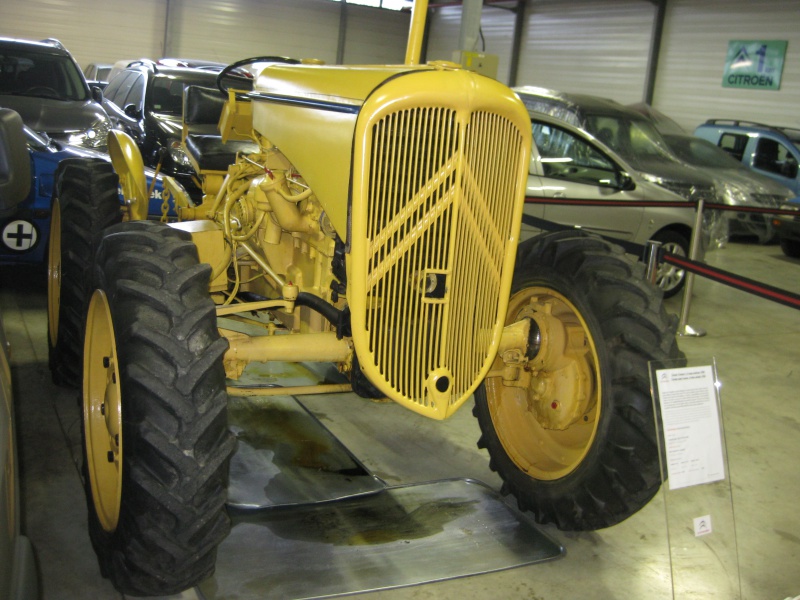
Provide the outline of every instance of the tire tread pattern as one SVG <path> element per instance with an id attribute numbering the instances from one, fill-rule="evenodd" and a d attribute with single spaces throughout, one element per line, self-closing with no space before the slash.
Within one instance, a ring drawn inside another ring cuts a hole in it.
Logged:
<path id="1" fill-rule="evenodd" d="M 228 344 L 217 332 L 214 307 L 208 295 L 209 265 L 200 264 L 190 235 L 156 222 L 128 222 L 108 229 L 98 249 L 97 286 L 107 292 L 117 341 L 123 412 L 123 491 L 119 525 L 113 533 L 104 532 L 95 519 L 89 490 L 91 536 L 102 569 L 120 592 L 136 595 L 172 595 L 197 584 L 213 573 L 217 547 L 231 529 L 225 509 L 228 466 L 236 441 L 227 428 L 227 399 L 222 358 Z"/>
<path id="2" fill-rule="evenodd" d="M 82 365 L 84 319 L 90 296 L 91 264 L 102 230 L 122 220 L 118 190 L 118 178 L 111 164 L 101 159 L 68 159 L 60 163 L 55 179 L 55 189 L 61 212 L 61 280 L 58 327 L 55 344 L 49 344 L 49 365 L 53 382 L 63 387 L 80 388 Z"/>
<path id="3" fill-rule="evenodd" d="M 556 481 L 536 481 L 518 468 L 505 452 L 493 424 L 483 386 L 477 391 L 474 412 L 482 429 L 478 446 L 490 451 L 490 467 L 503 478 L 502 493 L 515 496 L 520 509 L 532 512 L 538 523 L 553 523 L 563 530 L 595 530 L 618 523 L 641 509 L 658 491 L 661 479 L 650 389 L 648 361 L 682 358 L 675 337 L 677 317 L 665 314 L 660 290 L 645 281 L 642 264 L 629 259 L 621 248 L 598 237 L 567 231 L 537 237 L 520 246 L 512 293 L 533 284 L 549 286 L 562 292 L 578 307 L 585 307 L 593 315 L 581 315 L 590 323 L 595 323 L 598 330 L 591 332 L 605 357 L 602 421 L 591 451 L 574 472 Z"/>

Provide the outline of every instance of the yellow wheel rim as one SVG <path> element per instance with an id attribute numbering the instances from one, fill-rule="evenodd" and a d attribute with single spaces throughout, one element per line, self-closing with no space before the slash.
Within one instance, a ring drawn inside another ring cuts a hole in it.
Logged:
<path id="1" fill-rule="evenodd" d="M 122 468 L 122 456 L 121 399 L 118 364 L 112 318 L 105 292 L 98 290 L 93 294 L 88 311 L 84 352 L 83 415 L 87 464 L 96 515 L 102 527 L 109 532 L 115 531 L 117 525 L 121 498 Z"/>
<path id="2" fill-rule="evenodd" d="M 596 346 L 588 327 L 579 310 L 563 295 L 549 288 L 531 287 L 520 291 L 510 299 L 508 324 L 530 317 L 540 332 L 541 348 L 536 356 L 527 362 L 515 383 L 504 382 L 502 377 L 492 377 L 485 381 L 488 405 L 495 430 L 506 452 L 518 468 L 537 480 L 557 480 L 574 471 L 585 459 L 595 438 L 601 414 L 601 382 L 599 361 Z"/>
<path id="3" fill-rule="evenodd" d="M 51 217 L 49 240 L 48 263 L 48 326 L 50 346 L 55 347 L 57 341 L 60 305 L 61 281 L 61 225 L 60 204 L 57 198 L 53 203 Z"/>

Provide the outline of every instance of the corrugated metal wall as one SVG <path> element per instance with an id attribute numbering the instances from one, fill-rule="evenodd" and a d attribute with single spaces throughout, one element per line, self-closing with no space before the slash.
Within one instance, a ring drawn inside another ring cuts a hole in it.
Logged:
<path id="1" fill-rule="evenodd" d="M 405 57 L 406 44 L 410 23 L 410 13 L 349 5 L 347 11 L 347 31 L 343 63 L 348 64 L 403 64 Z"/>
<path id="2" fill-rule="evenodd" d="M 168 0 L 2 0 L 2 17 L 0 35 L 30 39 L 59 38 L 82 66 L 92 62 L 112 63 L 122 59 L 146 57 L 157 58 L 165 55 L 231 62 L 248 56 L 277 55 L 298 58 L 318 58 L 330 63 L 336 62 L 339 34 L 340 5 L 326 0 Z M 354 5 L 348 7 L 345 53 L 345 63 L 403 62 L 410 14 Z M 163 50 L 167 11 L 169 5 L 169 29 L 166 33 L 167 49 Z"/>
<path id="3" fill-rule="evenodd" d="M 668 0 L 653 101 L 654 106 L 672 117 L 689 131 L 709 117 L 739 118 L 800 127 L 800 0 Z M 646 0 L 527 0 L 516 83 L 605 96 L 624 103 L 644 100 L 649 51 L 656 12 L 655 3 Z M 780 91 L 747 90 L 722 87 L 722 77 L 728 42 L 737 39 L 785 40 L 789 42 Z M 484 6 L 481 24 L 486 38 L 486 52 L 500 55 L 499 79 L 507 83 L 514 17 L 498 18 L 499 8 Z M 432 21 L 429 58 L 449 58 L 458 45 L 461 7 L 448 7 L 436 10 Z"/>
<path id="4" fill-rule="evenodd" d="M 511 10 L 487 5 L 483 8 L 481 20 L 482 40 L 479 40 L 477 47 L 469 50 L 498 55 L 498 80 L 504 83 L 508 83 L 510 61 L 512 50 L 513 35 L 515 15 Z M 427 56 L 428 60 L 453 60 L 454 52 L 458 51 L 461 17 L 461 6 L 439 8 L 433 12 Z"/>
<path id="5" fill-rule="evenodd" d="M 112 63 L 121 59 L 160 56 L 164 35 L 166 1 L 161 0 L 3 0 L 0 10 L 0 35 L 37 40 L 52 37 L 59 39 L 71 52 L 83 68 L 90 62 Z"/>
<path id="6" fill-rule="evenodd" d="M 668 0 L 667 11 L 653 105 L 691 131 L 699 124 L 712 117 L 745 119 L 779 125 L 800 127 L 800 0 Z M 788 45 L 780 90 L 774 91 L 722 88 L 722 78 L 728 42 L 732 40 L 788 40 Z"/>
<path id="7" fill-rule="evenodd" d="M 636 102 L 642 100 L 651 33 L 655 10 L 651 3 L 643 0 L 543 0 L 528 3 L 518 77 L 518 84 L 548 87 L 567 92 L 588 93 L 612 98 L 623 103 Z"/>
<path id="8" fill-rule="evenodd" d="M 323 0 L 81 0 L 3 0 L 0 34 L 35 39 L 55 37 L 64 42 L 82 65 L 131 58 L 161 56 L 166 32 L 168 54 L 227 61 L 260 54 L 312 57 L 335 63 L 338 48 L 341 5 Z M 708 117 L 732 117 L 800 126 L 800 0 L 668 0 L 661 52 L 653 104 L 690 130 Z M 605 96 L 626 103 L 642 100 L 655 8 L 650 0 L 527 0 L 517 82 Z M 404 56 L 409 14 L 352 5 L 348 7 L 344 63 L 401 62 Z M 742 90 L 722 87 L 722 72 L 729 39 L 773 39 L 789 41 L 781 88 L 777 91 Z M 498 80 L 508 82 L 515 16 L 509 9 L 486 5 L 482 15 L 483 51 L 499 56 Z M 436 8 L 431 21 L 428 59 L 451 59 L 458 48 L 461 7 Z M 170 6 L 169 31 L 165 32 L 166 7 Z"/>
<path id="9" fill-rule="evenodd" d="M 598 94 L 629 102 L 636 102 L 642 99 L 651 32 L 655 9 L 651 3 L 643 0 L 529 0 L 525 9 L 524 28 L 517 77 L 517 85 L 535 85 L 567 91 Z M 484 6 L 481 25 L 486 43 L 486 53 L 499 54 L 498 80 L 509 83 L 509 65 L 512 48 L 515 15 L 512 11 L 492 6 Z M 451 58 L 453 51 L 458 49 L 461 7 L 447 7 L 435 11 L 432 23 L 428 58 Z"/>
<path id="10" fill-rule="evenodd" d="M 260 0 L 170 0 L 170 24 L 167 54 L 174 56 L 184 56 L 229 62 L 252 56 L 276 55 L 297 58 L 317 58 L 329 63 L 335 62 L 338 44 L 340 5 L 324 0 L 271 0 L 267 2 Z"/>

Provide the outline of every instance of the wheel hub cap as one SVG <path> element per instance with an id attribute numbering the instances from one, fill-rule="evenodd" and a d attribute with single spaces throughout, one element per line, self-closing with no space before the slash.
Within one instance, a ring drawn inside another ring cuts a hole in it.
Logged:
<path id="1" fill-rule="evenodd" d="M 571 472 L 583 461 L 591 446 L 596 433 L 601 407 L 599 359 L 594 341 L 584 320 L 575 306 L 560 293 L 547 288 L 528 288 L 514 296 L 509 307 L 509 323 L 525 318 L 534 319 L 541 333 L 541 351 L 527 363 L 518 381 L 510 385 L 498 377 L 487 379 L 487 395 L 492 418 L 504 449 L 518 467 L 536 479 L 551 480 L 560 478 Z"/>

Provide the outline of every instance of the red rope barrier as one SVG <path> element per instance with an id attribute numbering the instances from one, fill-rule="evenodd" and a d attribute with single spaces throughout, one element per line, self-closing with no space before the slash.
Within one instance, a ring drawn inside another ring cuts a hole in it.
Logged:
<path id="1" fill-rule="evenodd" d="M 663 257 L 664 262 L 677 266 L 683 269 L 746 292 L 795 308 L 800 310 L 800 295 L 728 272 L 711 266 L 669 253 L 665 253 Z"/>
<path id="2" fill-rule="evenodd" d="M 726 285 L 800 310 L 800 295 L 750 279 L 676 255 L 662 252 L 659 256 L 659 262 L 665 262 Z M 582 199 L 548 198 L 529 196 L 525 198 L 525 203 L 583 206 L 673 207 L 684 208 L 696 208 L 697 203 L 689 201 L 617 201 Z M 705 208 L 742 212 L 751 212 L 797 216 L 798 211 L 756 207 L 732 206 L 713 203 L 704 203 Z M 568 228 L 542 219 L 524 215 L 523 219 L 540 228 L 548 223 L 558 228 Z M 629 252 L 636 253 L 631 246 L 636 246 L 641 254 L 645 247 L 633 243 L 607 238 L 611 242 L 621 244 Z"/>
<path id="3" fill-rule="evenodd" d="M 526 196 L 525 202 L 531 204 L 543 204 L 585 206 L 634 207 L 662 207 L 696 209 L 697 203 L 692 201 L 654 201 L 650 200 L 620 201 L 587 199 L 547 198 L 532 196 Z M 778 208 L 742 206 L 736 206 L 714 203 L 704 203 L 704 207 L 708 209 L 737 212 L 743 212 L 793 216 L 799 215 L 797 210 L 782 210 Z"/>

